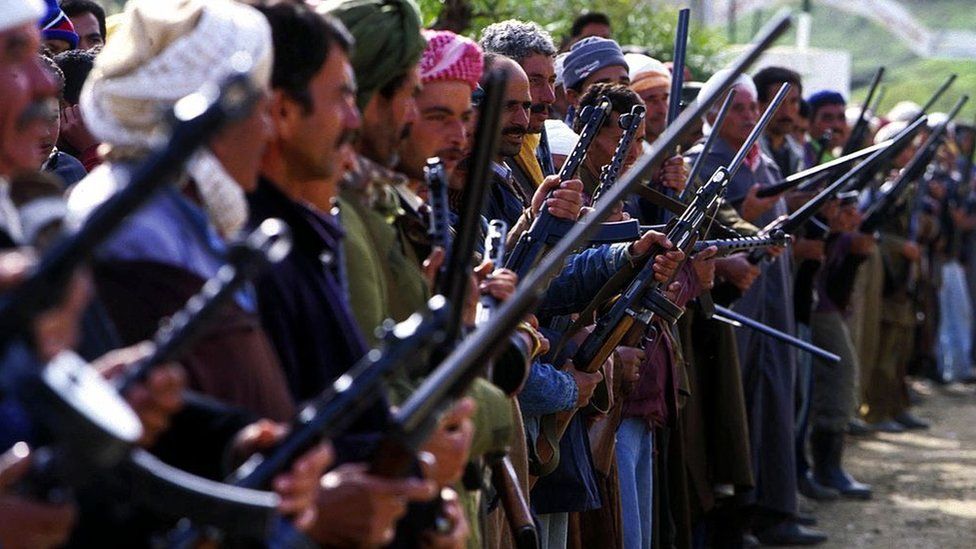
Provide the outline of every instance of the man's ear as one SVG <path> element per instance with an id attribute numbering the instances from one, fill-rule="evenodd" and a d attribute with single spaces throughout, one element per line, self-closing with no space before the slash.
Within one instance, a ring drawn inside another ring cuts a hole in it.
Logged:
<path id="1" fill-rule="evenodd" d="M 298 131 L 297 123 L 304 115 L 303 107 L 281 90 L 273 90 L 269 103 L 269 111 L 272 124 L 273 137 L 291 138 Z"/>

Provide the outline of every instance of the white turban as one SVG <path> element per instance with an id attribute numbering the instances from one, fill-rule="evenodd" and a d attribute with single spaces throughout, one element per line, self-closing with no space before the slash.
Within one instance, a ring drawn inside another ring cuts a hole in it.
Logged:
<path id="1" fill-rule="evenodd" d="M 161 145 L 166 139 L 165 116 L 179 99 L 208 85 L 216 85 L 243 68 L 248 70 L 256 86 L 266 90 L 269 86 L 273 55 L 271 30 L 264 16 L 254 8 L 229 0 L 133 0 L 128 4 L 117 29 L 98 57 L 80 96 L 80 103 L 86 124 L 97 139 L 111 146 L 141 151 Z M 224 235 L 235 232 L 246 221 L 247 209 L 243 190 L 231 178 L 209 150 L 202 150 L 189 162 L 188 171 L 195 181 L 212 220 Z"/>
<path id="2" fill-rule="evenodd" d="M 731 69 L 722 69 L 713 74 L 702 86 L 698 94 L 698 99 L 703 99 L 718 91 L 720 85 L 731 73 Z M 743 73 L 730 83 L 729 89 L 738 88 L 737 93 L 745 92 L 750 93 L 753 99 L 758 99 L 758 94 L 757 89 L 751 77 Z M 719 95 L 719 100 L 714 102 L 708 112 L 717 112 L 721 106 L 721 100 L 725 93 Z M 710 132 L 711 126 L 705 118 L 705 126 L 703 129 L 706 134 Z"/>
<path id="3" fill-rule="evenodd" d="M 13 28 L 29 23 L 36 26 L 40 18 L 45 14 L 46 10 L 43 0 L 0 0 L 0 32 L 6 31 Z"/>

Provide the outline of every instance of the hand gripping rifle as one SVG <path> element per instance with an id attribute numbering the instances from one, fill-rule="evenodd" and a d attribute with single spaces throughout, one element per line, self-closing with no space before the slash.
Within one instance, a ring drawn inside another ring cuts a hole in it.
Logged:
<path id="1" fill-rule="evenodd" d="M 126 369 L 114 385 L 105 381 L 75 354 L 62 352 L 37 375 L 37 367 L 26 366 L 14 377 L 18 391 L 32 418 L 41 429 L 48 445 L 38 450 L 39 459 L 25 482 L 26 490 L 45 499 L 63 500 L 71 490 L 98 484 L 160 515 L 174 518 L 185 517 L 233 535 L 262 541 L 274 524 L 278 499 L 275 494 L 234 488 L 189 474 L 164 464 L 150 454 L 133 446 L 141 434 L 139 421 L 119 394 L 144 378 L 154 368 L 178 359 L 185 350 L 203 335 L 214 320 L 216 312 L 228 302 L 242 285 L 288 253 L 291 243 L 287 227 L 278 220 L 267 220 L 244 241 L 231 246 L 227 264 L 154 335 L 152 354 Z M 13 344 L 11 350 L 23 347 Z"/>
<path id="2" fill-rule="evenodd" d="M 504 266 L 523 278 L 543 254 L 545 250 L 560 240 L 574 225 L 575 221 L 559 219 L 549 213 L 544 202 L 538 216 L 533 222 L 528 231 L 520 235 Z M 606 98 L 600 98 L 596 105 L 584 108 L 579 117 L 585 122 L 578 140 L 571 153 L 564 163 L 559 173 L 559 181 L 567 181 L 574 177 L 586 154 L 589 147 L 608 117 L 611 108 L 610 101 Z M 636 223 L 625 221 L 621 222 L 602 224 L 600 233 L 591 238 L 591 243 L 621 242 L 635 239 L 639 231 Z"/>
<path id="3" fill-rule="evenodd" d="M 588 373 L 597 372 L 618 345 L 635 346 L 640 345 L 654 318 L 660 317 L 673 324 L 684 311 L 664 296 L 668 283 L 655 280 L 654 257 L 669 250 L 656 245 L 644 256 L 644 263 L 621 291 L 620 296 L 605 314 L 600 315 L 592 332 L 588 334 L 573 356 L 573 367 Z M 707 184 L 700 188 L 682 215 L 669 223 L 668 240 L 688 256 L 707 221 L 707 213 L 718 201 L 789 90 L 790 84 L 783 84 L 758 122 L 729 165 L 716 170 Z M 575 414 L 576 409 L 543 417 L 541 426 L 542 434 L 537 445 L 537 452 L 541 465 L 538 472 L 543 475 L 552 471 L 558 464 L 559 455 L 557 443 Z M 580 316 L 574 329 L 589 323 L 590 311 L 619 289 L 619 282 L 611 280 L 599 293 L 596 299 Z"/>
<path id="4" fill-rule="evenodd" d="M 944 121 L 937 126 L 918 149 L 905 167 L 894 180 L 882 187 L 881 194 L 863 213 L 863 219 L 858 231 L 867 234 L 874 234 L 890 215 L 910 184 L 920 178 L 934 157 L 951 120 L 955 117 L 968 100 L 968 96 L 963 96 L 956 103 Z"/>
<path id="5" fill-rule="evenodd" d="M 156 190 L 173 181 L 179 175 L 186 160 L 220 128 L 230 121 L 242 119 L 250 113 L 259 93 L 251 86 L 246 73 L 239 73 L 228 78 L 221 87 L 205 88 L 178 101 L 172 110 L 174 123 L 168 144 L 153 153 L 131 173 L 127 185 L 97 208 L 76 232 L 54 245 L 44 256 L 25 281 L 16 288 L 0 298 L 0 345 L 15 335 L 25 335 L 37 314 L 60 301 L 68 281 L 76 268 L 89 258 L 95 249 L 111 235 L 127 216 L 149 200 Z"/>
<path id="6" fill-rule="evenodd" d="M 642 105 L 635 105 L 629 113 L 620 114 L 618 118 L 618 125 L 623 131 L 609 163 L 602 167 L 599 183 L 592 196 L 592 202 L 595 203 L 604 192 L 618 179 L 621 170 L 629 152 L 631 144 L 646 115 L 646 108 Z"/>

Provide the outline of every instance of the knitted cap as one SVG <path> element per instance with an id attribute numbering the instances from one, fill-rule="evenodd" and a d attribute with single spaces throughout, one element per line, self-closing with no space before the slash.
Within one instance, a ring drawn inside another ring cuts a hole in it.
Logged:
<path id="1" fill-rule="evenodd" d="M 563 80 L 566 88 L 575 88 L 594 72 L 610 66 L 622 66 L 627 70 L 628 66 L 620 47 L 615 41 L 594 36 L 583 39 L 573 45 L 564 62 Z"/>
<path id="2" fill-rule="evenodd" d="M 808 97 L 807 101 L 810 105 L 812 113 L 827 105 L 846 105 L 846 101 L 840 93 L 832 90 L 823 90 L 815 93 Z"/>
<path id="3" fill-rule="evenodd" d="M 45 13 L 45 3 L 41 0 L 0 0 L 0 32 L 2 32 L 21 25 L 38 22 Z"/>
<path id="4" fill-rule="evenodd" d="M 375 93 L 387 84 L 417 64 L 426 45 L 420 31 L 422 26 L 419 10 L 412 0 L 328 0 L 318 5 L 316 11 L 329 14 L 339 19 L 355 38 L 355 46 L 351 60 L 358 85 L 357 104 L 362 111 Z"/>
<path id="5" fill-rule="evenodd" d="M 78 47 L 79 38 L 70 20 L 61 9 L 58 4 L 57 0 L 46 0 L 46 13 L 39 23 L 43 40 L 62 40 L 70 44 L 70 49 L 74 49 Z"/>
<path id="6" fill-rule="evenodd" d="M 422 55 L 420 63 L 421 81 L 425 83 L 441 80 L 452 80 L 465 82 L 474 90 L 478 85 L 483 70 L 483 55 L 481 49 L 474 41 L 449 31 L 442 31 L 424 30 L 423 35 L 427 41 L 427 45 Z"/>

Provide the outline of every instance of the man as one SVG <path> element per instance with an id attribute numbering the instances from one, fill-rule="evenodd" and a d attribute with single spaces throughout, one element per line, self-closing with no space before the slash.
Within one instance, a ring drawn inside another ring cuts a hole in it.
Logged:
<path id="1" fill-rule="evenodd" d="M 539 186 L 544 178 L 556 172 L 549 146 L 545 125 L 556 99 L 555 84 L 556 79 L 555 64 L 556 49 L 550 35 L 536 23 L 509 20 L 490 25 L 484 29 L 480 43 L 485 52 L 503 55 L 517 62 L 528 77 L 531 102 L 529 118 L 521 150 L 507 162 L 516 180 L 525 196 L 531 196 Z"/>
<path id="2" fill-rule="evenodd" d="M 46 155 L 46 159 L 40 167 L 43 171 L 56 174 L 61 181 L 64 187 L 68 187 L 78 182 L 87 175 L 87 171 L 79 160 L 73 156 L 58 149 L 56 145 L 60 139 L 61 125 L 60 112 L 52 112 L 48 121 L 48 130 L 45 136 L 38 145 Z M 54 61 L 49 58 L 41 56 L 42 61 L 57 83 L 59 91 L 58 96 L 59 102 L 63 101 L 63 92 L 65 81 L 64 75 Z"/>
<path id="3" fill-rule="evenodd" d="M 98 4 L 91 0 L 61 0 L 60 5 L 62 10 L 69 19 L 78 37 L 78 49 L 89 50 L 104 45 L 106 36 L 106 17 L 104 9 Z"/>
<path id="4" fill-rule="evenodd" d="M 423 31 L 428 44 L 420 65 L 423 89 L 417 96 L 418 118 L 411 126 L 410 137 L 401 145 L 398 169 L 410 179 L 410 190 L 426 200 L 426 188 L 423 169 L 428 158 L 437 157 L 443 162 L 449 181 L 457 181 L 451 177 L 464 155 L 468 141 L 467 128 L 473 115 L 471 96 L 481 76 L 483 64 L 481 49 L 472 41 L 448 31 Z M 458 211 L 462 190 L 454 182 L 447 192 L 452 211 Z"/>
<path id="5" fill-rule="evenodd" d="M 781 173 L 785 177 L 804 169 L 802 146 L 794 141 L 792 134 L 802 99 L 802 81 L 800 75 L 794 71 L 784 67 L 771 66 L 762 69 L 753 76 L 758 93 L 760 111 L 765 111 L 783 83 L 789 83 L 791 87 L 786 96 L 781 103 L 761 138 L 761 142 L 765 152 L 774 159 Z"/>
<path id="6" fill-rule="evenodd" d="M 604 13 L 598 12 L 583 11 L 573 22 L 570 30 L 570 34 L 563 44 L 562 50 L 566 51 L 579 41 L 590 36 L 595 36 L 608 39 L 611 38 L 612 31 L 610 18 Z"/>
<path id="7" fill-rule="evenodd" d="M 564 62 L 564 73 L 563 78 L 567 93 L 567 98 L 571 105 L 577 106 L 583 94 L 590 85 L 601 82 L 629 85 L 630 81 L 627 62 L 619 45 L 615 41 L 594 36 L 590 36 L 574 44 Z"/>
<path id="8" fill-rule="evenodd" d="M 671 75 L 667 68 L 658 60 L 641 54 L 626 54 L 625 58 L 629 67 L 630 88 L 638 94 L 643 101 L 646 108 L 646 114 L 645 121 L 646 131 L 644 139 L 649 143 L 653 143 L 664 131 L 667 125 L 671 82 Z"/>
<path id="9" fill-rule="evenodd" d="M 94 65 L 95 54 L 88 50 L 75 49 L 56 55 L 54 61 L 64 74 L 64 87 L 60 104 L 60 131 L 57 144 L 59 149 L 77 158 L 89 172 L 102 163 L 98 151 L 100 143 L 92 136 L 85 123 L 78 103 L 82 87 Z"/>
<path id="10" fill-rule="evenodd" d="M 832 90 L 823 90 L 813 94 L 807 100 L 810 106 L 810 125 L 809 129 L 810 141 L 807 145 L 807 164 L 812 166 L 835 159 L 835 150 L 843 147 L 847 137 L 848 129 L 846 115 L 846 101 L 840 93 Z M 829 139 L 824 147 L 821 143 L 825 138 Z"/>
<path id="11" fill-rule="evenodd" d="M 46 0 L 47 12 L 39 24 L 44 45 L 52 56 L 78 47 L 79 38 L 71 22 L 58 5 L 56 0 Z"/>
<path id="12" fill-rule="evenodd" d="M 755 532 L 763 543 L 818 543 L 827 539 L 822 534 L 802 527 L 793 520 L 797 512 L 793 417 L 794 401 L 795 356 L 792 348 L 749 331 L 738 331 L 737 337 L 749 425 L 754 477 L 758 485 L 748 498 L 755 509 Z M 788 333 L 795 333 L 791 286 L 792 262 L 789 253 L 785 252 L 763 271 L 735 305 L 739 312 Z M 760 187 L 779 181 L 780 175 L 774 163 L 762 154 L 757 144 L 747 155 L 745 163 L 730 183 L 725 197 L 747 221 L 757 226 L 764 226 L 787 210 L 779 197 L 759 199 L 754 195 Z M 703 173 L 713 173 L 715 169 L 728 164 L 758 121 L 758 92 L 749 76 L 742 75 L 731 85 L 737 92 L 723 125 L 711 130 L 719 132 L 715 145 L 704 161 Z M 727 72 L 719 71 L 704 86 L 701 93 L 707 95 Z M 714 124 L 718 108 L 711 110 L 704 119 L 707 124 Z M 694 148 L 690 155 L 700 154 Z"/>
<path id="13" fill-rule="evenodd" d="M 341 149 L 349 143 L 360 122 L 355 103 L 355 83 L 348 58 L 352 40 L 340 25 L 300 4 L 280 4 L 260 8 L 271 24 L 276 55 L 272 75 L 272 138 L 264 155 L 257 189 L 248 195 L 254 225 L 269 217 L 281 218 L 290 226 L 295 243 L 291 254 L 262 277 L 257 287 L 262 323 L 270 334 L 296 401 L 311 399 L 362 358 L 368 349 L 351 312 L 345 292 L 345 274 L 341 264 L 343 231 L 331 209 L 336 192 L 335 179 L 342 169 Z M 311 534 L 318 543 L 329 545 L 350 543 L 389 544 L 396 520 L 405 513 L 407 501 L 429 499 L 434 485 L 414 479 L 385 479 L 366 474 L 359 465 L 346 464 L 328 474 L 330 489 L 319 491 L 319 518 Z M 376 438 L 388 419 L 385 398 L 361 415 L 351 433 L 336 441 L 340 461 L 361 460 L 368 455 L 368 437 Z M 306 55 L 292 55 L 297 49 L 306 49 Z"/>

